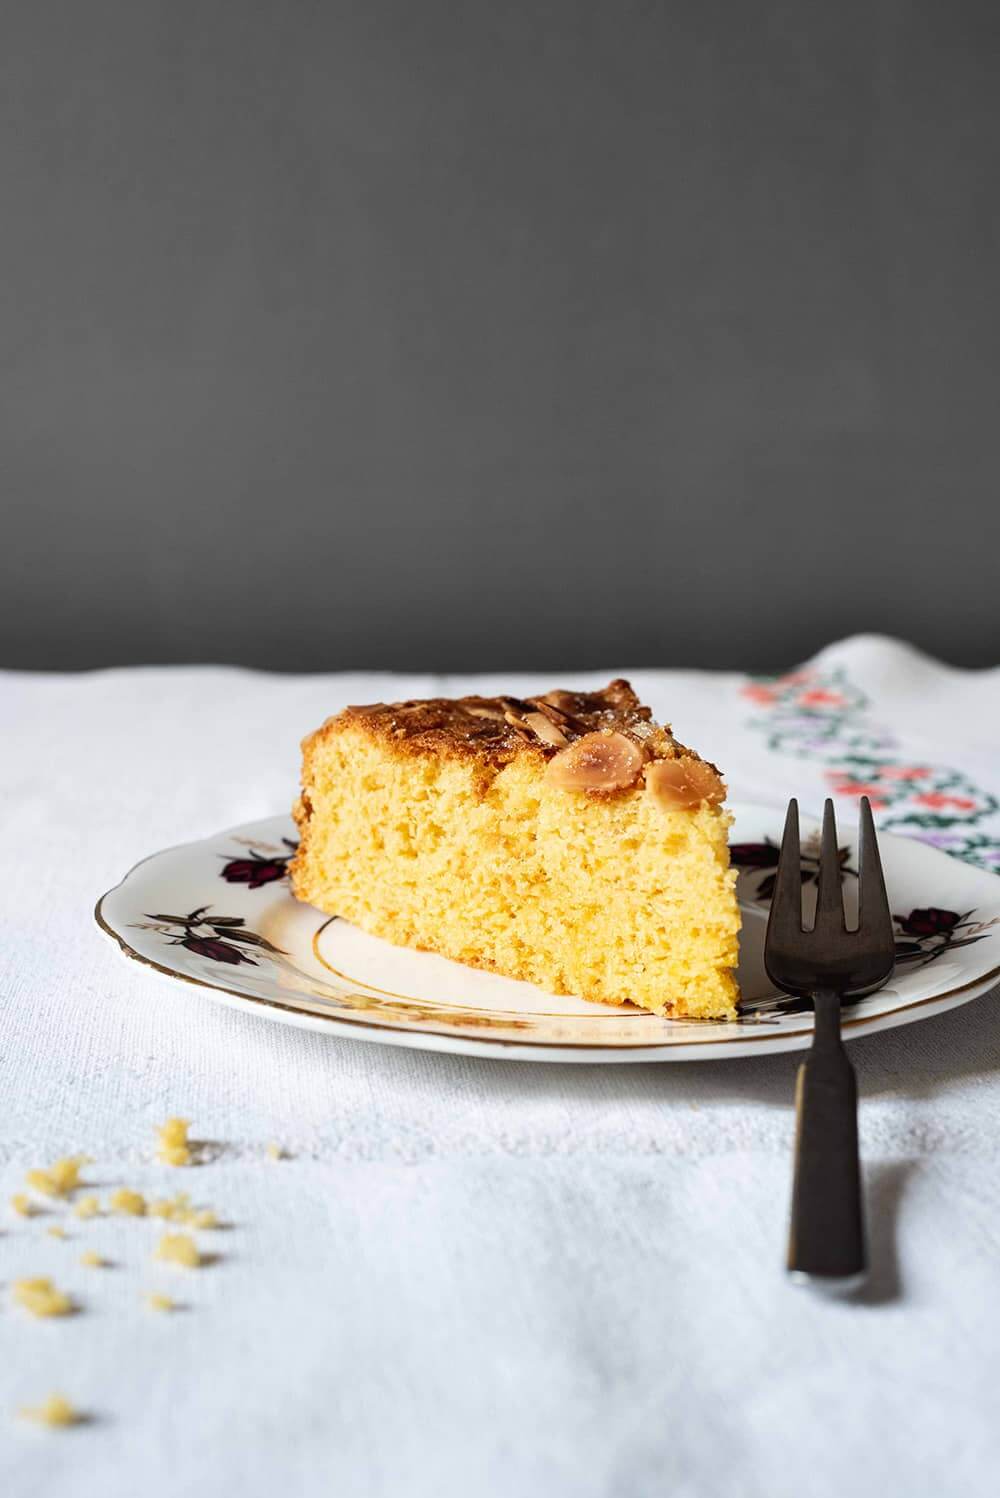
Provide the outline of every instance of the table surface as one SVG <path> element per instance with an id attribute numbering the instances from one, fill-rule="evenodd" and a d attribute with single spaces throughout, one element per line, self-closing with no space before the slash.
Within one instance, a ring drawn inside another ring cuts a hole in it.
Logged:
<path id="1" fill-rule="evenodd" d="M 280 677 L 210 667 L 61 676 L 0 674 L 3 931 L 0 965 L 0 1488 L 8 1498 L 327 1495 L 738 1495 L 995 1493 L 1000 1444 L 996 1408 L 1000 1350 L 1000 993 L 933 1020 L 855 1042 L 874 1267 L 869 1289 L 853 1303 L 823 1302 L 782 1277 L 796 1057 L 668 1066 L 561 1067 L 447 1057 L 307 1034 L 224 1009 L 124 962 L 92 925 L 93 900 L 144 853 L 285 808 L 295 792 L 298 737 L 347 701 L 467 688 L 442 678 Z M 947 672 L 895 643 L 866 637 L 829 648 L 806 683 L 778 688 L 732 676 L 639 672 L 633 679 L 678 732 L 727 768 L 733 797 L 817 805 L 836 758 L 882 736 L 882 759 L 948 771 L 964 802 L 1000 789 L 1000 674 Z M 185 1189 L 231 1224 L 210 1238 L 216 1262 L 192 1272 L 153 1262 L 160 1223 L 114 1217 L 68 1223 L 66 1241 L 45 1232 L 60 1216 L 16 1217 L 5 1206 L 29 1167 L 78 1150 L 94 1158 L 86 1173 L 101 1197 L 123 1183 L 154 1195 Z M 35 1321 L 11 1305 L 12 1279 L 50 1274 L 81 1306 L 65 1321 Z M 189 1116 L 208 1162 L 185 1172 L 154 1163 L 153 1128 L 170 1114 Z M 929 833 L 988 860 L 1000 845 L 1000 822 L 980 807 Z M 38 1430 L 14 1413 L 60 1388 L 92 1417 L 72 1432 Z M 810 749 L 787 704 L 795 689 L 842 699 L 805 707 L 825 725 Z M 169 1289 L 185 1309 L 159 1316 L 141 1303 L 148 1290 Z M 104 1252 L 112 1268 L 82 1268 L 85 1246 Z M 888 797 L 883 823 L 911 806 Z"/>

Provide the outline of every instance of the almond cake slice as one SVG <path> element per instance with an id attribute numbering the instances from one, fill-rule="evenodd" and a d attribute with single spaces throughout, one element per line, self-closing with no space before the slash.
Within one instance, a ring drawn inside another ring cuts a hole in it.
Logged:
<path id="1" fill-rule="evenodd" d="M 303 741 L 303 788 L 294 812 L 302 840 L 289 869 L 296 897 L 396 944 L 427 950 L 561 993 L 609 1004 L 630 1002 L 663 1015 L 718 1018 L 735 1016 L 738 909 L 728 855 L 725 788 L 717 769 L 657 726 L 626 680 L 617 679 L 595 694 L 557 690 L 530 699 L 471 697 L 349 707 Z"/>

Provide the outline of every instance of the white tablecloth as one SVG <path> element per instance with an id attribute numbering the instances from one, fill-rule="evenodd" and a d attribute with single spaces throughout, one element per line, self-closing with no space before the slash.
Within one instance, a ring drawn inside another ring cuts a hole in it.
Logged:
<path id="1" fill-rule="evenodd" d="M 363 676 L 281 677 L 226 669 L 178 667 L 67 676 L 0 674 L 0 909 L 0 1489 L 7 1498 L 289 1498 L 698 1495 L 995 1494 L 1000 1484 L 1000 994 L 912 1027 L 856 1041 L 875 1268 L 868 1295 L 855 1304 L 825 1303 L 789 1286 L 782 1274 L 796 1058 L 597 1068 L 484 1062 L 318 1037 L 231 1012 L 124 962 L 92 925 L 93 900 L 145 853 L 287 807 L 294 795 L 299 737 L 344 702 L 471 689 L 468 680 Z M 1000 674 L 951 672 L 890 641 L 862 638 L 829 648 L 806 679 L 775 685 L 728 675 L 637 672 L 632 679 L 676 731 L 726 768 L 734 797 L 782 802 L 793 792 L 813 811 L 829 786 L 873 785 L 883 821 L 989 864 L 1000 851 L 1000 821 L 988 800 L 1000 790 Z M 186 1274 L 152 1264 L 153 1222 L 101 1218 L 60 1241 L 5 1208 L 28 1167 L 79 1149 L 95 1158 L 87 1173 L 102 1195 L 123 1182 L 154 1194 L 184 1186 L 231 1221 L 214 1266 Z M 153 1125 L 178 1112 L 219 1149 L 210 1166 L 174 1173 L 151 1162 Z M 38 1322 L 11 1306 L 11 1280 L 46 1273 L 79 1297 L 81 1313 L 65 1321 Z M 12 1413 L 61 1388 L 94 1418 L 73 1432 L 39 1431 Z M 168 1286 L 188 1308 L 170 1316 L 145 1310 L 141 1294 Z M 79 1267 L 84 1245 L 106 1252 L 113 1269 Z M 290 1154 L 277 1164 L 264 1151 L 273 1139 Z"/>

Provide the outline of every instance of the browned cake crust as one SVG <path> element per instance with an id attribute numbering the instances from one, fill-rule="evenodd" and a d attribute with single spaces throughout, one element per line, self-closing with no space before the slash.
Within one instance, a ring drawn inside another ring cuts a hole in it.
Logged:
<path id="1" fill-rule="evenodd" d="M 498 770 L 528 751 L 551 760 L 563 747 L 588 734 L 618 732 L 641 744 L 649 757 L 701 759 L 674 738 L 668 726 L 655 725 L 650 709 L 642 704 L 628 681 L 618 678 L 594 693 L 557 690 L 524 699 L 511 696 L 444 698 L 350 706 L 317 730 L 316 738 L 353 727 L 380 741 L 397 754 L 430 754 L 476 760 L 486 769 Z"/>

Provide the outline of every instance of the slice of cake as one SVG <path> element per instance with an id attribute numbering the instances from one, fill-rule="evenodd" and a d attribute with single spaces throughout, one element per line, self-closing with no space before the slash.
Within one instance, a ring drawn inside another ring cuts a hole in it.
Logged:
<path id="1" fill-rule="evenodd" d="M 731 1018 L 735 1013 L 738 910 L 728 857 L 724 786 L 716 768 L 676 741 L 668 728 L 657 726 L 626 681 L 618 680 L 595 694 L 554 691 L 531 699 L 470 697 L 350 707 L 304 740 L 303 791 L 294 811 L 302 839 L 290 869 L 295 896 L 391 942 L 437 953 L 562 993 L 613 1005 L 627 1001 L 664 1015 Z"/>

